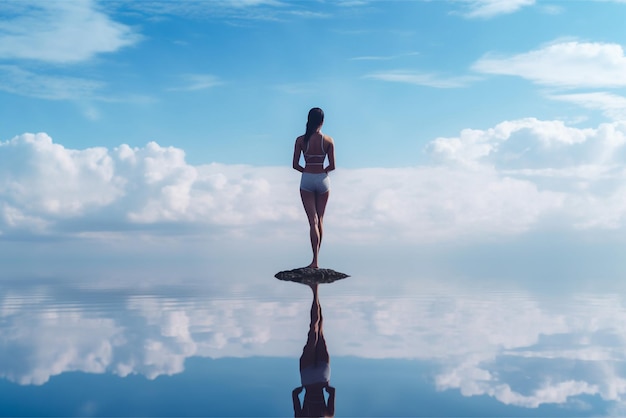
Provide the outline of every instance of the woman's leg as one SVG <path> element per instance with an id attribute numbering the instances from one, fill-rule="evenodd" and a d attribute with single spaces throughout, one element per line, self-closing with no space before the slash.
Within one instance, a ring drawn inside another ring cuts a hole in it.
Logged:
<path id="1" fill-rule="evenodd" d="M 313 255 L 313 259 L 308 267 L 318 268 L 318 257 L 321 233 L 319 218 L 317 208 L 317 200 L 316 193 L 307 191 L 300 189 L 301 197 L 305 211 L 306 212 L 310 228 L 310 238 Z"/>
<path id="2" fill-rule="evenodd" d="M 327 362 L 325 363 L 330 363 L 329 355 L 327 347 L 323 333 L 323 318 L 321 305 L 318 299 L 319 311 L 319 328 L 317 341 L 316 348 L 316 361 Z"/>
<path id="3" fill-rule="evenodd" d="M 318 251 L 321 246 L 323 234 L 323 219 L 330 192 L 329 190 L 325 193 L 317 193 L 315 196 L 315 204 L 318 221 L 319 238 Z"/>
<path id="4" fill-rule="evenodd" d="M 306 367 L 314 365 L 316 362 L 316 354 L 320 331 L 320 314 L 321 314 L 319 301 L 317 293 L 318 284 L 311 284 L 310 286 L 313 292 L 313 298 L 310 315 L 311 319 L 307 340 L 307 342 L 303 349 L 303 353 L 300 359 L 300 368 L 301 370 Z"/>

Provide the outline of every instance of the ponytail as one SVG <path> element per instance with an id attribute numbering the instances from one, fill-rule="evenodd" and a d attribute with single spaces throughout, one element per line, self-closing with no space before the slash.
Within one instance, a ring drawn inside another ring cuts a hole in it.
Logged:
<path id="1" fill-rule="evenodd" d="M 304 148 L 306 149 L 307 145 L 308 147 L 308 142 L 310 138 L 315 131 L 317 127 L 313 127 L 311 123 L 309 122 L 307 122 L 306 127 L 306 131 L 304 135 Z"/>
<path id="2" fill-rule="evenodd" d="M 321 126 L 324 120 L 324 113 L 321 108 L 316 107 L 311 109 L 308 114 L 308 117 L 306 125 L 306 130 L 304 136 L 303 145 L 304 143 L 304 150 L 308 146 L 308 142 L 313 133 Z"/>

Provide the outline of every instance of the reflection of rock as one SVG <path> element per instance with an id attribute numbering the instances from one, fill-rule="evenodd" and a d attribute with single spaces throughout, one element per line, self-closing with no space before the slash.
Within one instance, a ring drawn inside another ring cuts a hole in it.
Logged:
<path id="1" fill-rule="evenodd" d="M 319 269 L 304 267 L 306 268 L 299 268 L 291 270 L 283 271 L 276 273 L 275 277 L 284 281 L 289 281 L 306 284 L 313 283 L 330 283 L 350 276 L 349 275 L 330 269 L 317 268 Z"/>

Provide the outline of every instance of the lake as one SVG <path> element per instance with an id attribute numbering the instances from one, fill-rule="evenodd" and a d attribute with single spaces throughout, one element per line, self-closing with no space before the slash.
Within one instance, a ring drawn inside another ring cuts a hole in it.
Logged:
<path id="1" fill-rule="evenodd" d="M 312 296 L 309 286 L 273 279 L 273 270 L 242 283 L 227 278 L 153 279 L 134 273 L 107 279 L 3 278 L 0 282 L 0 416 L 293 416 L 291 391 L 300 384 L 298 359 L 307 340 Z M 559 291 L 539 281 L 476 281 L 461 277 L 443 280 L 437 277 L 383 277 L 357 269 L 351 277 L 319 287 L 319 299 L 323 312 L 325 337 L 331 361 L 331 385 L 336 388 L 336 416 L 593 416 L 626 413 L 619 399 L 626 388 L 624 368 L 626 317 L 623 294 L 615 289 L 576 284 Z"/>

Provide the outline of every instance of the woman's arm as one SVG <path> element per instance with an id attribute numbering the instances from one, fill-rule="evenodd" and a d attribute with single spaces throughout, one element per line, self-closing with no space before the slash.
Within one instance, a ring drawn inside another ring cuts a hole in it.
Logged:
<path id="1" fill-rule="evenodd" d="M 301 166 L 299 161 L 300 159 L 300 154 L 302 149 L 301 142 L 301 137 L 298 137 L 295 142 L 294 149 L 292 165 L 294 169 L 300 172 L 304 172 L 304 167 Z"/>
<path id="2" fill-rule="evenodd" d="M 333 139 L 331 137 L 327 137 L 329 141 L 328 151 L 327 152 L 328 159 L 329 165 L 323 170 L 327 173 L 331 171 L 335 170 L 335 160 L 334 143 Z"/>
<path id="3" fill-rule="evenodd" d="M 294 412 L 294 417 L 301 417 L 302 415 L 302 409 L 298 395 L 302 392 L 303 388 L 302 386 L 299 386 L 292 391 L 292 397 Z"/>
<path id="4" fill-rule="evenodd" d="M 335 412 L 335 388 L 330 386 L 326 386 L 326 390 L 329 395 L 327 408 L 328 416 L 334 416 Z"/>

